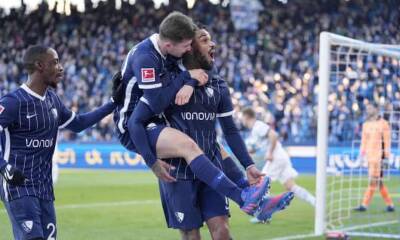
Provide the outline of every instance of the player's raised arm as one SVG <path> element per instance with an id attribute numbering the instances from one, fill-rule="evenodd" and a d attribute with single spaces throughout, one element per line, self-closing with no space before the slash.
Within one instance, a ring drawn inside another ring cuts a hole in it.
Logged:
<path id="1" fill-rule="evenodd" d="M 92 126 L 100 121 L 105 117 L 111 113 L 112 113 L 116 106 L 118 104 L 122 103 L 124 96 L 123 88 L 121 86 L 121 73 L 117 72 L 113 77 L 112 97 L 111 101 L 96 109 L 92 111 L 86 113 L 80 114 L 76 114 L 65 107 L 57 97 L 60 115 L 59 128 L 65 128 L 74 132 L 79 132 Z"/>
<path id="2" fill-rule="evenodd" d="M 5 146 L 0 152 L 0 173 L 4 178 L 10 185 L 23 185 L 25 178 L 21 171 L 14 166 L 8 163 L 8 160 L 10 152 L 10 134 L 7 128 L 16 121 L 18 117 L 18 111 L 16 111 L 15 106 L 18 106 L 18 101 L 14 98 L 7 95 L 0 100 L 0 138 L 5 142 Z"/>

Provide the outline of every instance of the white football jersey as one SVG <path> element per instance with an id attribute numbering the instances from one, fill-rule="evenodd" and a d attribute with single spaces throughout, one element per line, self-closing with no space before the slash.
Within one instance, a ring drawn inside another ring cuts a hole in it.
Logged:
<path id="1" fill-rule="evenodd" d="M 261 121 L 257 120 L 256 121 L 246 142 L 250 148 L 255 148 L 255 150 L 260 150 L 263 152 L 267 152 L 271 148 L 271 144 L 267 136 L 267 135 L 270 130 L 271 129 L 269 125 Z M 273 153 L 273 157 L 274 159 L 279 158 L 285 158 L 288 156 L 286 152 L 283 148 L 280 142 L 278 141 L 276 145 L 275 149 Z"/>

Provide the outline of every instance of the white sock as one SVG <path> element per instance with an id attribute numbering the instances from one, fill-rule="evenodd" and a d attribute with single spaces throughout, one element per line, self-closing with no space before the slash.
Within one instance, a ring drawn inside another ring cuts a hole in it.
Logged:
<path id="1" fill-rule="evenodd" d="M 307 202 L 313 206 L 315 206 L 315 201 L 316 201 L 314 196 L 305 189 L 297 185 L 294 185 L 291 189 L 291 190 L 295 195 L 297 197 Z"/>

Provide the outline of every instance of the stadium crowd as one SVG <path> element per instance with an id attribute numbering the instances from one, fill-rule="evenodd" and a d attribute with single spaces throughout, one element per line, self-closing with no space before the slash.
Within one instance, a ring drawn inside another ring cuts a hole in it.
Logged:
<path id="1" fill-rule="evenodd" d="M 12 11 L 9 15 L 0 9 L 0 96 L 18 87 L 27 78 L 20 61 L 27 45 L 40 43 L 54 47 L 58 52 L 65 71 L 65 79 L 57 90 L 67 106 L 74 110 L 87 111 L 109 100 L 112 74 L 119 69 L 128 51 L 137 43 L 156 31 L 161 19 L 174 9 L 189 14 L 197 21 L 207 25 L 218 47 L 216 63 L 221 75 L 229 82 L 237 115 L 244 106 L 253 106 L 260 116 L 273 125 L 286 143 L 315 143 L 316 126 L 318 79 L 318 39 L 320 31 L 328 31 L 354 38 L 389 44 L 400 43 L 400 32 L 397 25 L 400 21 L 400 6 L 396 0 L 370 1 L 353 0 L 349 1 L 339 0 L 332 1 L 290 0 L 285 4 L 275 0 L 260 1 L 264 9 L 260 12 L 257 31 L 236 30 L 231 20 L 229 7 L 221 4 L 214 5 L 207 0 L 197 0 L 193 8 L 188 10 L 185 0 L 173 1 L 156 9 L 152 1 L 138 0 L 132 5 L 123 0 L 121 9 L 117 10 L 113 1 L 102 2 L 95 8 L 87 0 L 84 13 L 79 12 L 73 7 L 70 15 L 64 15 L 50 9 L 43 2 L 37 10 L 27 13 L 24 7 Z M 370 100 L 379 102 L 387 110 L 394 107 L 389 104 L 400 100 L 400 61 L 378 57 L 365 56 L 358 59 L 350 59 L 351 64 L 338 66 L 338 72 L 346 72 L 342 77 L 338 75 L 336 83 L 333 87 L 337 89 L 329 96 L 331 116 L 329 140 L 334 144 L 359 138 L 364 106 Z M 110 116 L 93 128 L 79 134 L 80 141 L 107 141 L 115 139 L 114 125 Z M 74 140 L 79 136 L 70 133 L 62 133 L 62 140 Z"/>

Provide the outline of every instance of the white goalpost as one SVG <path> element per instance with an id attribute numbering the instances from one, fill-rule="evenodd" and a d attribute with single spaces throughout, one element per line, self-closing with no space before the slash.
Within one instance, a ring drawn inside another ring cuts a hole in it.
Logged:
<path id="1" fill-rule="evenodd" d="M 399 171 L 400 157 L 399 145 L 400 141 L 400 105 L 392 99 L 400 98 L 400 89 L 394 87 L 400 85 L 400 45 L 391 45 L 370 43 L 322 31 L 320 35 L 319 52 L 319 69 L 318 112 L 316 195 L 315 229 L 314 234 L 321 235 L 332 232 L 343 233 L 350 236 L 354 236 L 378 238 L 387 238 L 400 239 L 400 175 Z M 350 141 L 336 140 L 336 144 L 331 144 L 330 131 L 337 122 L 333 122 L 330 116 L 335 100 L 341 98 L 354 100 L 346 119 L 351 120 L 355 127 L 360 127 L 365 112 L 363 104 L 368 102 L 368 98 L 378 99 L 378 103 L 383 109 L 381 113 L 389 123 L 391 130 L 391 154 L 381 176 L 381 181 L 387 186 L 397 208 L 395 212 L 385 212 L 385 203 L 381 197 L 378 187 L 366 212 L 353 211 L 356 207 L 360 205 L 365 191 L 369 185 L 368 169 L 363 165 L 359 152 L 361 139 L 358 130 L 357 134 L 351 133 Z M 382 95 L 368 95 L 375 87 L 379 87 L 378 91 Z M 343 88 L 352 89 L 350 93 L 343 94 Z M 379 80 L 379 84 L 374 83 L 375 78 Z M 342 147 L 335 147 L 339 143 Z"/>

